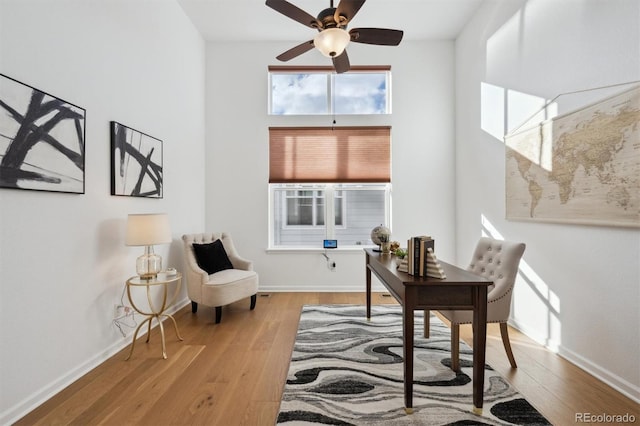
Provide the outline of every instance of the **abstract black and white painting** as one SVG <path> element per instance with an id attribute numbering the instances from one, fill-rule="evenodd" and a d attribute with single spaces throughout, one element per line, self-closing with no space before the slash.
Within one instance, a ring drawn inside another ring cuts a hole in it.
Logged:
<path id="1" fill-rule="evenodd" d="M 0 73 L 0 188 L 7 188 L 62 192 L 83 194 L 85 190 L 84 178 L 85 160 L 85 125 L 86 113 L 84 109 L 4 75 Z"/>
<path id="2" fill-rule="evenodd" d="M 116 195 L 151 198 L 163 198 L 163 158 L 162 141 L 158 139 L 114 121 L 111 121 L 111 161 L 112 165 L 111 182 L 111 194 Z"/>

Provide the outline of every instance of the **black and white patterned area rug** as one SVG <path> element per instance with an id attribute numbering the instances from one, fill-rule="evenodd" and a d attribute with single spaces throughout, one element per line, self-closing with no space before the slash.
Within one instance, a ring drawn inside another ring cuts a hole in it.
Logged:
<path id="1" fill-rule="evenodd" d="M 365 306 L 341 305 L 303 306 L 303 308 L 277 422 L 280 426 L 317 424 L 345 425 L 548 425 L 548 421 L 525 400 L 509 383 L 490 367 L 486 365 L 483 416 L 472 414 L 472 350 L 461 341 L 460 350 L 461 372 L 457 374 L 450 369 L 450 330 L 436 317 L 432 315 L 429 340 L 422 337 L 423 312 L 415 312 L 414 387 L 414 414 L 407 415 L 404 409 L 401 308 L 396 305 L 373 305 L 371 321 L 366 320 Z"/>

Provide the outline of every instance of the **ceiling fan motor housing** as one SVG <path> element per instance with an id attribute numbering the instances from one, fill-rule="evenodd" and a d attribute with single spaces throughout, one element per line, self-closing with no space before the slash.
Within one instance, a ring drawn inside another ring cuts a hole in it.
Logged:
<path id="1" fill-rule="evenodd" d="M 324 29 L 331 28 L 340 27 L 346 30 L 346 25 L 342 26 L 335 20 L 335 16 L 336 8 L 327 8 L 322 11 L 318 14 L 317 19 L 323 26 L 319 29 L 320 31 Z"/>

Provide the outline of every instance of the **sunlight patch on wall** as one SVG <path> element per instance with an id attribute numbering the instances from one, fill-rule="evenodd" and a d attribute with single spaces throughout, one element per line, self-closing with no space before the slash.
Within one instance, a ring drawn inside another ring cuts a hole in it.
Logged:
<path id="1" fill-rule="evenodd" d="M 482 232 L 482 236 L 491 238 L 499 240 L 504 240 L 504 237 L 486 217 L 483 213 L 481 216 Z"/>
<path id="2" fill-rule="evenodd" d="M 533 165 L 549 172 L 552 166 L 551 144 L 552 138 L 552 122 L 548 120 L 558 114 L 558 105 L 541 97 L 481 82 L 481 128 L 498 141 L 505 143 L 509 151 L 508 158 L 513 158 L 529 170 Z"/>
<path id="3" fill-rule="evenodd" d="M 518 128 L 526 128 L 557 115 L 557 105 L 544 98 L 534 95 L 521 92 L 511 89 L 507 89 L 507 128 L 505 134 L 513 131 Z"/>
<path id="4" fill-rule="evenodd" d="M 561 342 L 560 300 L 556 293 L 552 291 L 548 285 L 533 269 L 526 261 L 521 260 L 519 274 L 514 291 L 512 309 L 512 317 L 515 323 L 528 335 L 552 350 L 557 352 Z"/>
<path id="5" fill-rule="evenodd" d="M 481 95 L 481 129 L 499 141 L 503 143 L 505 135 L 517 129 L 527 129 L 557 115 L 557 105 L 541 97 L 494 85 L 482 81 L 480 89 Z"/>
<path id="6" fill-rule="evenodd" d="M 498 141 L 502 141 L 506 132 L 505 101 L 506 97 L 504 88 L 483 82 L 481 82 L 481 128 L 487 133 L 492 136 Z"/>

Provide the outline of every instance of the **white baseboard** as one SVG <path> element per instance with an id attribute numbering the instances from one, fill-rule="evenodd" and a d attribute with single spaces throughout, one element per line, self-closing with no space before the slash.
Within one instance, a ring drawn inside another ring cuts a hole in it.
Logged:
<path id="1" fill-rule="evenodd" d="M 558 354 L 567 360 L 616 390 L 631 399 L 640 404 L 640 387 L 633 384 L 621 377 L 612 373 L 578 354 L 564 347 L 560 346 Z"/>
<path id="2" fill-rule="evenodd" d="M 517 321 L 512 318 L 508 322 L 509 325 L 518 330 L 537 343 L 543 346 L 553 352 L 558 353 L 561 344 L 557 340 L 551 339 L 548 336 L 540 334 L 538 330 L 527 326 L 527 325 Z"/>
<path id="3" fill-rule="evenodd" d="M 555 340 L 548 339 L 546 336 L 541 336 L 537 331 L 511 319 L 508 323 L 533 340 L 542 345 L 596 378 L 636 402 L 640 403 L 640 388 L 632 383 L 587 359 L 573 351 L 569 350 L 560 343 Z"/>
<path id="4" fill-rule="evenodd" d="M 0 425 L 11 425 L 41 405 L 71 384 L 104 362 L 127 346 L 131 344 L 131 334 L 125 337 L 116 341 L 104 350 L 52 382 L 34 394 L 26 398 L 7 410 L 0 414 Z M 168 313 L 172 314 L 183 307 L 190 302 L 187 298 L 175 303 Z M 147 327 L 143 327 L 138 336 L 143 336 L 147 331 Z M 151 328 L 158 327 L 157 324 Z"/>
<path id="5" fill-rule="evenodd" d="M 280 292 L 334 292 L 338 293 L 343 292 L 365 292 L 365 285 L 331 286 L 311 287 L 287 286 L 269 285 L 265 285 L 260 284 L 259 293 Z M 372 292 L 388 292 L 384 286 L 380 285 L 372 284 Z"/>

